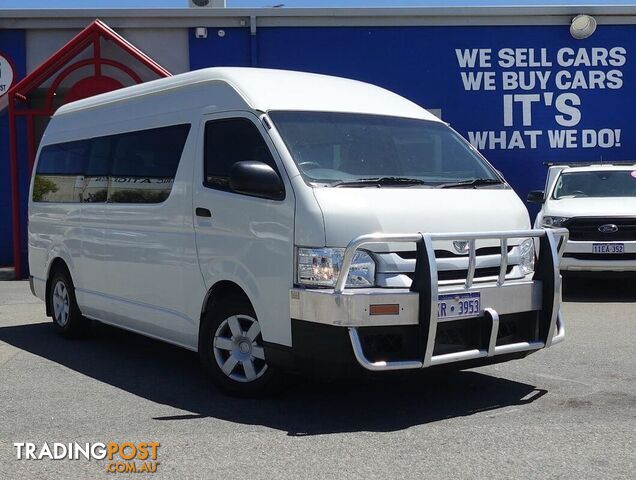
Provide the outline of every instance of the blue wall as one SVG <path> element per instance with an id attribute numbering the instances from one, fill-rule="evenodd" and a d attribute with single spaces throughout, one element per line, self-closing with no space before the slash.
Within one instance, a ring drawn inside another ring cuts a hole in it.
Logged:
<path id="1" fill-rule="evenodd" d="M 224 37 L 211 28 L 207 39 L 196 39 L 192 28 L 190 32 L 190 69 L 230 65 L 284 68 L 337 75 L 366 81 L 391 89 L 427 108 L 441 109 L 443 118 L 461 133 L 472 140 L 523 196 L 530 190 L 543 187 L 546 170 L 542 163 L 546 161 L 589 161 L 636 160 L 636 122 L 630 121 L 636 108 L 636 25 L 601 25 L 591 38 L 582 41 L 572 40 L 567 26 L 465 27 L 262 27 L 251 37 L 248 28 L 224 28 Z M 0 113 L 0 266 L 12 264 L 8 119 L 6 110 Z M 0 51 L 14 62 L 17 80 L 25 75 L 25 32 L 21 30 L 0 30 Z M 21 172 L 22 254 L 26 266 L 26 206 L 28 183 L 26 168 Z M 526 88 L 505 88 L 504 76 L 515 77 L 522 73 L 526 81 L 544 79 L 545 84 L 528 84 Z M 20 164 L 26 165 L 24 126 L 19 125 Z M 465 85 L 471 74 L 473 80 L 489 79 L 489 83 Z M 558 79 L 577 80 L 578 84 L 558 83 Z M 517 57 L 510 62 L 509 53 L 516 50 Z M 594 88 L 590 88 L 589 77 L 595 78 Z M 472 66 L 469 58 L 477 60 Z"/>
<path id="2" fill-rule="evenodd" d="M 480 149 L 505 176 L 523 197 L 529 190 L 543 187 L 546 171 L 543 161 L 636 160 L 636 122 L 630 121 L 636 106 L 636 26 L 600 26 L 591 39 L 573 40 L 567 26 L 383 27 L 262 27 L 252 39 L 247 28 L 227 28 L 222 38 L 215 29 L 209 29 L 208 39 L 196 39 L 190 31 L 190 67 L 196 69 L 211 66 L 238 65 L 293 69 L 337 75 L 366 81 L 391 89 L 425 107 L 441 109 L 443 118 L 474 143 L 487 139 Z M 546 82 L 515 89 L 511 82 L 504 89 L 503 76 L 512 78 L 522 74 L 526 80 L 543 78 Z M 464 85 L 462 72 L 466 80 L 486 77 L 495 83 L 472 88 Z M 472 49 L 482 49 L 474 66 L 459 61 Z M 596 79 L 595 88 L 589 88 L 589 75 Z M 519 48 L 512 61 L 509 54 Z M 524 102 L 526 106 L 526 119 L 524 123 Z M 508 115 L 503 114 L 508 102 Z"/>
<path id="3" fill-rule="evenodd" d="M 6 108 L 0 115 L 0 266 L 13 265 L 11 214 L 11 194 L 10 171 L 8 114 Z M 12 61 L 15 69 L 14 74 L 14 83 L 24 77 L 26 68 L 26 57 L 25 34 L 24 30 L 0 30 L 0 53 Z M 22 229 L 23 237 L 23 264 L 26 268 L 26 219 L 28 188 L 28 181 L 26 169 L 22 169 L 21 174 Z M 25 139 L 23 127 L 20 138 Z"/>

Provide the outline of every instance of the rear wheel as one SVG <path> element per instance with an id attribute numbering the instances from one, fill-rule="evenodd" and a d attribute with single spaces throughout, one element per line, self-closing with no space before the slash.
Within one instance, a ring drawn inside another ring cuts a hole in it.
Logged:
<path id="1" fill-rule="evenodd" d="M 199 344 L 199 354 L 203 365 L 216 385 L 228 393 L 241 396 L 254 396 L 269 391 L 273 385 L 276 374 L 265 358 L 260 325 L 252 308 L 246 300 L 239 298 L 232 298 L 213 305 L 203 319 Z"/>
<path id="2" fill-rule="evenodd" d="M 69 274 L 64 269 L 58 269 L 53 273 L 50 284 L 49 297 L 53 322 L 57 331 L 67 337 L 76 337 L 86 332 L 88 325 L 88 321 L 82 316 L 76 301 L 74 287 Z"/>

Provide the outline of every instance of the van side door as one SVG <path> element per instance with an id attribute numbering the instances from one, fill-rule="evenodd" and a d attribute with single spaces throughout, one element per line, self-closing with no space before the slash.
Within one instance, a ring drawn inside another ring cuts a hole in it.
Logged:
<path id="1" fill-rule="evenodd" d="M 105 207 L 107 219 L 104 225 L 104 253 L 101 265 L 108 277 L 106 296 L 109 302 L 109 311 L 105 321 L 190 348 L 196 348 L 201 299 L 204 295 L 203 284 L 197 261 L 191 212 L 192 147 L 195 143 L 194 138 L 188 142 L 192 126 L 184 121 L 166 126 L 148 127 L 110 136 L 112 147 L 107 199 Z"/>
<path id="2" fill-rule="evenodd" d="M 293 283 L 294 257 L 294 195 L 284 167 L 261 120 L 250 112 L 226 112 L 222 114 L 204 115 L 200 129 L 199 152 L 195 166 L 193 193 L 193 210 L 199 263 L 206 287 L 210 288 L 220 281 L 230 281 L 242 288 L 251 300 L 260 324 L 264 341 L 291 345 L 291 335 L 289 305 L 289 290 Z M 283 181 L 285 192 L 283 199 L 262 198 L 234 192 L 229 184 L 230 169 L 236 162 L 257 161 L 270 165 Z"/>

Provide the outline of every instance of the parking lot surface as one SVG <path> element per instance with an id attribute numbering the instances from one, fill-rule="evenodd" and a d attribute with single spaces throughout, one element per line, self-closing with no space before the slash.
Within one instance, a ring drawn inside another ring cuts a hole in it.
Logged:
<path id="1" fill-rule="evenodd" d="M 636 410 L 636 286 L 633 280 L 567 282 L 564 294 L 567 342 L 517 361 L 461 372 L 443 372 L 383 381 L 328 382 L 290 378 L 278 396 L 257 400 L 239 400 L 224 396 L 208 383 L 199 367 L 197 354 L 99 324 L 88 338 L 68 341 L 56 335 L 41 301 L 32 296 L 26 282 L 0 282 L 0 478 L 121 478 L 120 474 L 106 473 L 107 461 L 65 460 L 17 460 L 13 442 L 159 442 L 157 472 L 151 478 L 314 478 L 318 479 L 379 478 L 634 478 Z M 139 473 L 128 478 L 144 478 Z"/>

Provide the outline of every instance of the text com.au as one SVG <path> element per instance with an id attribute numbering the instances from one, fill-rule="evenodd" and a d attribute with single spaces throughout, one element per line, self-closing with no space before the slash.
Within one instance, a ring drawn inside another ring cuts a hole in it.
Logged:
<path id="1" fill-rule="evenodd" d="M 55 442 L 38 444 L 31 442 L 13 442 L 17 461 L 104 461 L 106 473 L 155 473 L 160 463 L 158 459 L 159 442 L 88 442 L 84 443 L 72 442 Z"/>

